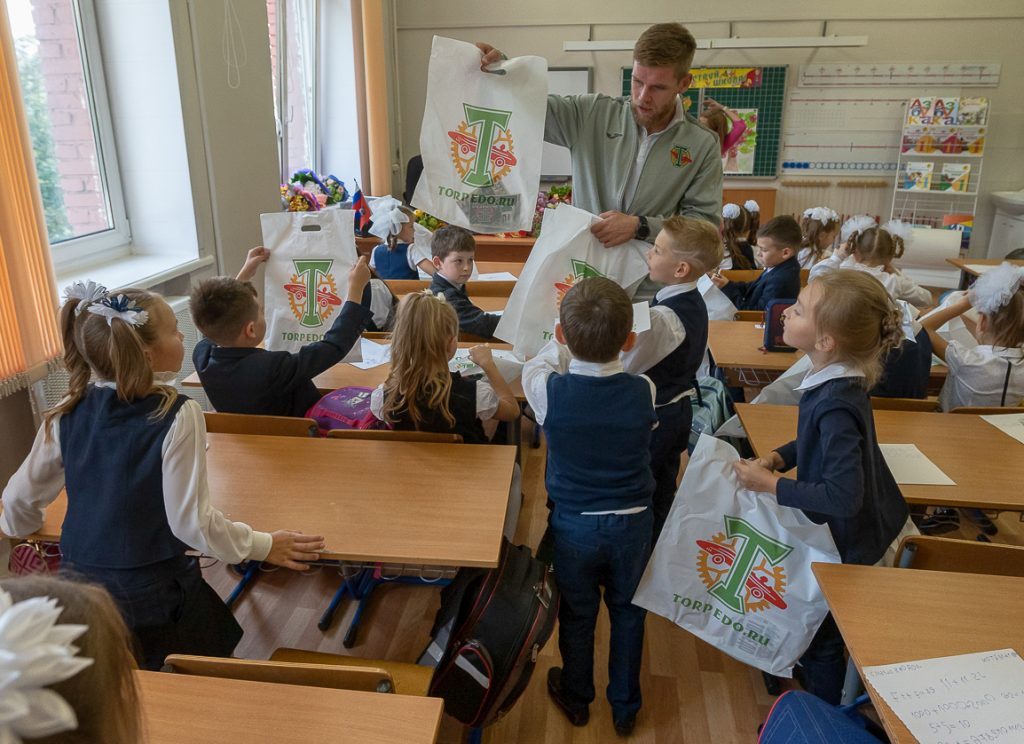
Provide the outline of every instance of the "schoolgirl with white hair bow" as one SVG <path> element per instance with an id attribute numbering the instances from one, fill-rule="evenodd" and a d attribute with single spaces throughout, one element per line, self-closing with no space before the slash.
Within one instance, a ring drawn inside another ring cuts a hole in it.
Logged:
<path id="1" fill-rule="evenodd" d="M 893 265 L 893 261 L 902 257 L 913 236 L 912 226 L 899 220 L 892 220 L 879 227 L 871 216 L 860 215 L 849 218 L 843 225 L 840 232 L 842 246 L 829 257 L 815 264 L 810 271 L 809 281 L 813 281 L 822 272 L 842 268 L 852 268 L 869 273 L 881 282 L 893 299 L 905 301 L 919 308 L 931 306 L 934 301 L 931 292 L 917 284 Z"/>
<path id="2" fill-rule="evenodd" d="M 1000 407 L 1019 406 L 1024 400 L 1024 267 L 1004 263 L 984 273 L 965 294 L 958 294 L 949 303 L 920 321 L 931 339 L 934 351 L 950 368 L 938 401 L 943 411 L 962 406 L 985 406 Z M 947 341 L 937 330 L 952 319 L 969 311 L 973 307 L 977 312 L 976 335 L 980 344 L 971 348 L 955 340 Z"/>
<path id="3" fill-rule="evenodd" d="M 803 236 L 803 243 L 798 255 L 798 262 L 802 268 L 809 269 L 830 255 L 832 246 L 839 233 L 840 224 L 838 214 L 829 207 L 812 207 L 804 211 L 801 222 L 801 229 Z"/>
<path id="4" fill-rule="evenodd" d="M 389 196 L 373 199 L 370 203 L 372 222 L 369 232 L 382 241 L 371 253 L 369 264 L 381 279 L 390 280 L 414 280 L 419 278 L 416 257 L 411 247 L 414 239 L 415 223 L 411 211 L 404 207 L 399 200 Z"/>
<path id="5" fill-rule="evenodd" d="M 722 213 L 721 231 L 724 249 L 724 258 L 717 268 L 721 270 L 740 269 L 751 269 L 755 268 L 753 248 L 747 238 L 750 224 L 750 213 L 746 208 L 734 203 L 727 203 L 723 206 Z"/>

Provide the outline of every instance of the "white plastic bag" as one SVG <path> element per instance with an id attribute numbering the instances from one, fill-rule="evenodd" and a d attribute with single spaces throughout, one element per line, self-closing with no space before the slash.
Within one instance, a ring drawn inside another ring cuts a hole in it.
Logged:
<path id="1" fill-rule="evenodd" d="M 540 235 L 531 251 L 494 333 L 496 337 L 513 344 L 513 350 L 519 357 L 532 357 L 552 338 L 562 296 L 579 279 L 595 276 L 607 277 L 627 289 L 627 293 L 647 275 L 648 269 L 644 256 L 649 245 L 635 240 L 608 250 L 591 233 L 590 228 L 600 218 L 577 208 L 562 203 L 558 208 L 545 210 Z"/>
<path id="2" fill-rule="evenodd" d="M 424 167 L 411 204 L 442 220 L 484 233 L 531 229 L 539 187 L 547 93 L 547 63 L 543 58 L 532 56 L 511 59 L 491 66 L 499 75 L 480 71 L 480 50 L 472 44 L 434 36 L 429 64 L 426 103 L 420 135 L 420 148 Z"/>
<path id="3" fill-rule="evenodd" d="M 723 441 L 702 434 L 688 465 L 671 511 L 632 602 L 665 617 L 734 658 L 774 675 L 791 677 L 792 668 L 808 646 L 829 609 L 811 570 L 811 562 L 839 563 L 840 558 L 828 527 L 812 523 L 800 510 L 779 506 L 774 496 L 743 490 L 733 473 L 732 463 L 739 458 L 735 450 Z"/>
<path id="4" fill-rule="evenodd" d="M 271 250 L 265 272 L 264 306 L 267 323 L 266 346 L 267 350 L 296 352 L 304 345 L 322 340 L 325 332 L 330 328 L 345 301 L 348 283 L 348 272 L 357 260 L 352 210 L 326 209 L 320 211 L 271 213 L 260 215 L 264 246 Z M 361 360 L 360 347 L 357 343 L 343 361 Z"/>
<path id="5" fill-rule="evenodd" d="M 698 280 L 697 287 L 703 298 L 707 307 L 709 320 L 735 320 L 737 309 L 733 303 L 712 281 L 707 275 L 703 274 Z"/>

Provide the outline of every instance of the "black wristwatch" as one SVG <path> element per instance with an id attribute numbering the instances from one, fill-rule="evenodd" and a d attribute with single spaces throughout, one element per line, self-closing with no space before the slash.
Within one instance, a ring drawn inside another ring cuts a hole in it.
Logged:
<path id="1" fill-rule="evenodd" d="M 639 221 L 635 233 L 635 238 L 641 240 L 646 240 L 650 235 L 650 228 L 647 220 L 645 216 L 638 216 Z"/>

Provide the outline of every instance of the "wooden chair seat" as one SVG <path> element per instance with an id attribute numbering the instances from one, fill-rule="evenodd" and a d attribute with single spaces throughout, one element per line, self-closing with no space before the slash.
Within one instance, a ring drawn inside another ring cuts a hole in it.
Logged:
<path id="1" fill-rule="evenodd" d="M 362 667 L 385 670 L 393 680 L 395 692 L 403 695 L 426 696 L 434 670 L 432 668 L 411 663 L 383 660 L 365 659 L 343 655 L 289 648 L 278 648 L 271 655 L 270 662 L 287 662 L 305 665 L 320 665 L 354 667 Z"/>
<path id="2" fill-rule="evenodd" d="M 272 659 L 268 661 L 183 655 L 171 655 L 166 658 L 164 670 L 180 674 L 273 683 L 374 692 L 398 692 L 398 686 L 392 675 L 378 663 L 370 663 L 366 660 L 340 656 L 335 656 L 336 662 L 306 662 L 287 659 Z M 361 663 L 348 663 L 355 660 Z"/>
<path id="3" fill-rule="evenodd" d="M 282 416 L 204 412 L 204 416 L 208 433 L 244 434 L 309 437 L 317 435 L 317 425 L 313 419 Z"/>
<path id="4" fill-rule="evenodd" d="M 764 321 L 764 312 L 759 310 L 738 310 L 734 319 L 738 321 L 754 322 L 763 323 Z"/>
<path id="5" fill-rule="evenodd" d="M 932 536 L 917 535 L 905 537 L 898 550 L 895 561 L 896 565 L 912 569 L 1024 577 L 1024 547 L 1019 546 L 954 539 Z"/>
<path id="6" fill-rule="evenodd" d="M 436 443 L 450 443 L 454 444 L 463 442 L 463 437 L 457 434 L 411 431 L 379 430 L 336 429 L 328 432 L 328 438 L 388 441 L 402 441 Z"/>

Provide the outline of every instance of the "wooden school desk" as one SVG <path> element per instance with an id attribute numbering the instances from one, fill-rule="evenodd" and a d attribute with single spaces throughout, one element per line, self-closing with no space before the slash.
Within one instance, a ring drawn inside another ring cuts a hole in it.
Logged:
<path id="1" fill-rule="evenodd" d="M 867 566 L 817 563 L 812 567 L 858 671 L 865 667 L 1009 648 L 1024 656 L 1024 634 L 1021 623 L 1024 612 L 1024 578 Z M 888 735 L 894 744 L 911 744 L 919 742 L 871 686 L 866 685 Z"/>
<path id="2" fill-rule="evenodd" d="M 491 567 L 497 565 L 516 449 L 510 446 L 437 444 L 224 434 L 209 434 L 207 458 L 211 502 L 231 520 L 242 521 L 261 531 L 287 529 L 325 536 L 327 545 L 320 557 L 327 560 Z M 67 504 L 63 494 L 46 511 L 44 526 L 33 538 L 57 541 Z"/>
<path id="3" fill-rule="evenodd" d="M 144 671 L 135 673 L 139 688 L 142 714 L 148 744 L 218 744 L 265 741 L 277 744 L 310 744 L 316 742 L 373 742 L 377 744 L 431 744 L 436 741 L 443 705 L 442 699 L 247 681 Z"/>
<path id="4" fill-rule="evenodd" d="M 709 322 L 708 346 L 713 362 L 725 373 L 727 384 L 734 386 L 760 387 L 768 384 L 776 379 L 803 355 L 802 351 L 788 352 L 767 352 L 762 350 L 764 339 L 763 322 L 713 320 Z M 944 365 L 934 365 L 931 369 L 929 383 L 929 394 L 936 394 L 941 388 L 949 369 Z"/>
<path id="5" fill-rule="evenodd" d="M 1024 472 L 1024 445 L 977 416 L 888 410 L 874 410 L 874 419 L 879 443 L 913 443 L 957 484 L 953 486 L 918 485 L 899 485 L 900 491 L 909 503 L 1024 512 L 1024 488 L 1021 483 Z M 795 439 L 797 430 L 798 406 L 736 404 L 736 410 L 757 456 L 764 456 L 777 447 Z M 795 471 L 789 471 L 783 475 L 792 477 Z"/>
<path id="6" fill-rule="evenodd" d="M 945 259 L 946 261 L 960 270 L 961 274 L 958 289 L 962 290 L 968 288 L 977 278 L 980 274 L 976 271 L 968 267 L 968 265 L 995 266 L 1005 262 L 1020 266 L 1024 266 L 1024 260 L 990 259 L 954 258 Z"/>

